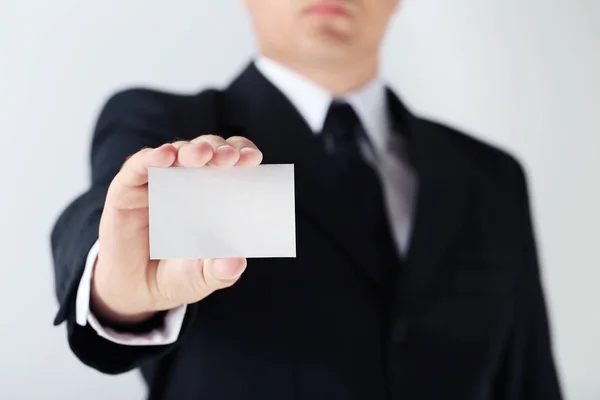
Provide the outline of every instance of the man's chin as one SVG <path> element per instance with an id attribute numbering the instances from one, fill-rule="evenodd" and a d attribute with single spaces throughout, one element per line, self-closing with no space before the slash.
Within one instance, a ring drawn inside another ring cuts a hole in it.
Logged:
<path id="1" fill-rule="evenodd" d="M 314 33 L 303 42 L 305 52 L 319 57 L 330 58 L 337 58 L 350 52 L 351 52 L 352 44 L 348 37 L 333 31 L 322 31 Z"/>
<path id="2" fill-rule="evenodd" d="M 312 67 L 324 67 L 333 65 L 337 65 L 346 61 L 349 59 L 349 53 L 342 48 L 331 46 L 319 46 L 304 50 L 303 52 L 302 58 L 307 65 L 312 65 Z"/>

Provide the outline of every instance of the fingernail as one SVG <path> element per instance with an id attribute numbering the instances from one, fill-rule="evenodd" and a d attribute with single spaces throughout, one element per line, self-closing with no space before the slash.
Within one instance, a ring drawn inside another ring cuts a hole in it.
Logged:
<path id="1" fill-rule="evenodd" d="M 240 153 L 243 154 L 248 153 L 254 151 L 254 149 L 249 147 L 245 147 L 240 150 Z"/>
<path id="2" fill-rule="evenodd" d="M 215 277 L 220 280 L 232 280 L 240 277 L 245 270 L 247 265 L 240 266 L 234 264 L 234 265 L 227 263 L 219 263 L 214 266 L 214 270 L 213 272 Z"/>
<path id="3" fill-rule="evenodd" d="M 217 147 L 216 151 L 229 149 L 233 149 L 233 147 L 229 145 L 222 145 Z"/>

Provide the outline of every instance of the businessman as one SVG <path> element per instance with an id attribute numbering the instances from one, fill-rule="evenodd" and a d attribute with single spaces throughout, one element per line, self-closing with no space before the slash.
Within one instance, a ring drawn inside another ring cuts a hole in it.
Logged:
<path id="1" fill-rule="evenodd" d="M 259 53 L 227 87 L 188 95 L 133 88 L 112 95 L 99 114 L 91 146 L 91 185 L 62 212 L 51 235 L 59 310 L 54 324 L 66 322 L 70 347 L 81 362 L 104 373 L 117 374 L 140 368 L 152 399 L 280 399 L 557 400 L 562 398 L 555 367 L 524 171 L 514 157 L 452 128 L 417 116 L 387 87 L 379 73 L 379 54 L 388 22 L 400 4 L 397 0 L 245 0 L 259 43 Z M 263 259 L 149 260 L 147 167 L 251 168 L 261 163 L 295 164 L 297 257 L 293 259 Z"/>

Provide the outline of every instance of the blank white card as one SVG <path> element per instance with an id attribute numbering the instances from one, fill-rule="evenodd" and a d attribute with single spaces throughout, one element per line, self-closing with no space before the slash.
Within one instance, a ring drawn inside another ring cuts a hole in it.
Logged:
<path id="1" fill-rule="evenodd" d="M 249 258 L 296 257 L 294 185 L 294 167 L 287 165 L 261 165 L 255 168 L 245 168 L 235 167 L 229 170 L 222 170 L 212 167 L 190 168 L 150 168 L 148 172 L 150 252 L 150 259 L 245 257 Z"/>

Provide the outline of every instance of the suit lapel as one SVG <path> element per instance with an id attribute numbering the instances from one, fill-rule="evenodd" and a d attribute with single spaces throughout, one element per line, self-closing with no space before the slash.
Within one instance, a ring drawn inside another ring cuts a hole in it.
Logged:
<path id="1" fill-rule="evenodd" d="M 371 267 L 373 251 L 369 240 L 361 240 L 364 234 L 354 220 L 348 192 L 329 173 L 332 168 L 319 136 L 314 134 L 289 100 L 250 64 L 225 92 L 223 121 L 228 135 L 246 135 L 263 151 L 265 164 L 284 164 L 293 163 L 295 167 L 296 218 L 306 218 L 319 227 L 368 281 L 384 287 L 386 278 L 380 269 Z M 410 160 L 417 174 L 418 187 L 411 239 L 404 266 L 396 282 L 396 306 L 407 307 L 421 298 L 439 267 L 448 248 L 460 229 L 468 204 L 469 182 L 466 164 L 454 149 L 455 142 L 447 139 L 452 134 L 439 126 L 415 117 L 392 92 L 388 90 L 388 102 L 397 132 L 407 143 Z M 304 257 L 299 247 L 298 258 Z"/>
<path id="2" fill-rule="evenodd" d="M 439 126 L 418 118 L 411 114 L 391 91 L 388 94 L 390 107 L 396 123 L 397 131 L 402 133 L 408 142 L 409 156 L 417 174 L 418 186 L 410 245 L 406 257 L 405 269 L 400 275 L 395 295 L 397 302 L 396 306 L 401 308 L 410 307 L 422 299 L 440 266 L 447 251 L 461 228 L 468 205 L 470 174 L 465 161 L 455 149 L 456 141 L 449 140 L 449 136 L 457 134 Z"/>
<path id="3" fill-rule="evenodd" d="M 320 229 L 338 249 L 344 253 L 350 262 L 370 283 L 384 284 L 385 276 L 377 269 L 372 267 L 374 248 L 368 248 L 361 238 L 364 234 L 355 221 L 347 190 L 331 174 L 331 162 L 325 151 L 319 135 L 315 135 L 295 108 L 282 93 L 258 72 L 254 65 L 250 65 L 232 84 L 226 91 L 224 107 L 228 114 L 223 119 L 229 126 L 229 134 L 246 135 L 263 151 L 265 164 L 294 164 L 295 174 L 296 218 L 305 218 Z M 301 259 L 304 255 L 300 246 L 296 257 Z"/>

